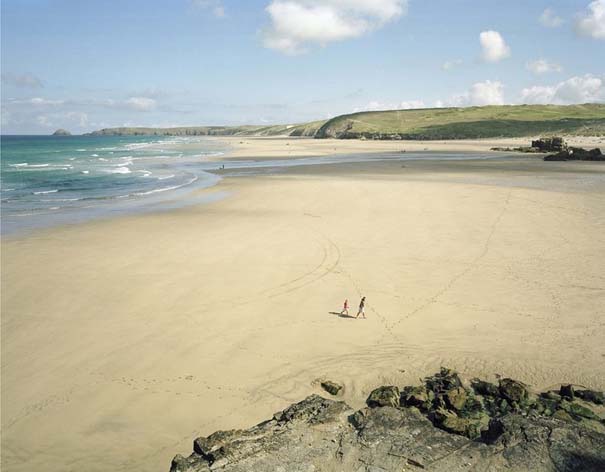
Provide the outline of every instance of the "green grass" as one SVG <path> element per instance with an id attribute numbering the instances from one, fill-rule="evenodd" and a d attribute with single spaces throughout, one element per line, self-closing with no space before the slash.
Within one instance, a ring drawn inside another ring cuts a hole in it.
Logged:
<path id="1" fill-rule="evenodd" d="M 236 126 L 232 127 L 222 126 L 177 127 L 167 128 L 133 127 L 106 128 L 101 130 L 95 131 L 89 134 L 98 136 L 107 135 L 145 135 L 184 136 L 274 136 L 282 135 L 297 136 L 314 136 L 318 130 L 326 121 L 317 121 L 308 123 L 290 125 L 248 126 Z"/>
<path id="2" fill-rule="evenodd" d="M 458 108 L 444 108 L 363 112 L 339 116 L 329 120 L 290 125 L 250 126 L 227 127 L 219 126 L 163 128 L 110 128 L 90 133 L 94 135 L 175 135 L 179 136 L 198 135 L 237 136 L 312 136 L 320 138 L 352 139 L 365 137 L 371 139 L 422 139 L 431 140 L 512 137 L 525 137 L 541 135 L 564 135 L 605 136 L 605 105 L 592 104 L 566 106 L 536 105 L 495 106 Z"/>
<path id="3" fill-rule="evenodd" d="M 605 135 L 605 105 L 588 104 L 565 106 L 540 105 L 496 106 L 460 108 L 450 108 L 364 112 L 340 116 L 327 121 L 317 133 L 317 137 L 392 139 L 463 139 L 534 136 L 540 134 L 589 135 Z"/>

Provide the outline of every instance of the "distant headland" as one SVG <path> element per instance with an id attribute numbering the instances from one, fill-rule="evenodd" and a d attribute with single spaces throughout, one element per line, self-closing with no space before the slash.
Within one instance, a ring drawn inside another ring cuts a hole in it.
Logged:
<path id="1" fill-rule="evenodd" d="M 93 136 L 152 135 L 175 136 L 300 136 L 320 138 L 388 140 L 442 140 L 527 137 L 540 135 L 605 136 L 605 105 L 601 104 L 563 105 L 515 105 L 451 108 L 433 108 L 361 112 L 337 116 L 328 120 L 286 125 L 254 126 L 192 126 L 164 128 L 144 127 L 127 127 L 107 128 L 88 133 Z"/>

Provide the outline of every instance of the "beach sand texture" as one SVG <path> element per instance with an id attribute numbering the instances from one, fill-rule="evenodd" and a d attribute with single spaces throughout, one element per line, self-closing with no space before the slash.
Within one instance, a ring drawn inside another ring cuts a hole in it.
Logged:
<path id="1" fill-rule="evenodd" d="M 319 389 L 315 380 L 326 377 L 345 384 L 344 400 L 359 408 L 372 388 L 383 384 L 411 384 L 445 364 L 468 376 L 511 376 L 541 389 L 567 382 L 605 389 L 605 167 L 600 163 L 543 163 L 540 159 L 523 157 L 517 161 L 368 163 L 293 168 L 275 175 L 225 178 L 217 187 L 202 192 L 228 191 L 228 199 L 163 213 L 132 216 L 40 231 L 2 241 L 2 471 L 166 471 L 175 453 L 190 453 L 192 439 L 219 429 L 247 427 Z M 335 316 L 347 297 L 354 313 L 361 295 L 367 296 L 367 321 Z"/>

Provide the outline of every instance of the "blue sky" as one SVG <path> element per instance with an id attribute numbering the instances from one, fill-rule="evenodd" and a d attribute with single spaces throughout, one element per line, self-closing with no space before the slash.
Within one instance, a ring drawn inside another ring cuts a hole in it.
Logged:
<path id="1" fill-rule="evenodd" d="M 314 120 L 365 109 L 524 103 L 572 103 L 605 101 L 605 0 L 454 0 L 156 0 L 88 1 L 64 0 L 2 0 L 2 133 L 48 133 L 61 126 L 77 133 L 110 126 L 177 126 L 181 125 L 289 123 Z"/>

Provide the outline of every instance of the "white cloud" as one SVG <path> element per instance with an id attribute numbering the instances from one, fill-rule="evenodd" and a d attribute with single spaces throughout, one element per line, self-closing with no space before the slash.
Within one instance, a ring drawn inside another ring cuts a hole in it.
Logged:
<path id="1" fill-rule="evenodd" d="M 225 8 L 221 0 L 191 0 L 191 4 L 196 7 L 204 10 L 208 10 L 212 12 L 215 17 L 221 18 L 225 17 L 226 13 Z"/>
<path id="2" fill-rule="evenodd" d="M 415 109 L 424 108 L 426 107 L 425 103 L 421 100 L 411 100 L 409 101 L 404 101 L 397 103 L 393 102 L 389 103 L 386 103 L 378 101 L 371 101 L 364 106 L 356 107 L 354 108 L 353 112 L 372 111 L 392 110 Z"/>
<path id="3" fill-rule="evenodd" d="M 499 32 L 491 30 L 481 32 L 479 38 L 482 49 L 482 57 L 487 62 L 498 62 L 510 56 L 510 49 Z"/>
<path id="4" fill-rule="evenodd" d="M 123 103 L 128 108 L 138 111 L 150 111 L 156 108 L 156 100 L 150 98 L 144 97 L 131 97 Z"/>
<path id="5" fill-rule="evenodd" d="M 344 40 L 361 36 L 399 17 L 407 12 L 407 0 L 272 0 L 266 9 L 271 21 L 270 27 L 264 31 L 264 46 L 288 54 L 299 54 L 307 51 L 309 46 L 316 45 L 323 46 L 331 42 Z"/>
<path id="6" fill-rule="evenodd" d="M 605 0 L 595 0 L 588 5 L 587 10 L 578 16 L 575 26 L 576 30 L 579 34 L 597 39 L 605 39 Z"/>
<path id="7" fill-rule="evenodd" d="M 48 128 L 55 128 L 60 126 L 67 127 L 79 127 L 83 128 L 89 125 L 88 115 L 82 112 L 68 111 L 70 112 L 58 113 L 53 113 L 42 115 L 37 115 L 35 118 L 35 122 L 40 126 Z"/>
<path id="8" fill-rule="evenodd" d="M 62 100 L 52 100 L 39 97 L 35 97 L 25 101 L 25 103 L 27 103 L 31 104 L 35 106 L 56 106 L 61 105 L 65 102 Z"/>
<path id="9" fill-rule="evenodd" d="M 563 19 L 556 15 L 556 13 L 550 8 L 546 8 L 540 16 L 539 20 L 542 25 L 549 28 L 556 28 L 562 25 Z"/>
<path id="10" fill-rule="evenodd" d="M 452 60 L 444 62 L 441 67 L 443 71 L 448 71 L 453 69 L 463 64 L 463 61 L 460 59 L 455 59 L 457 60 Z"/>
<path id="11" fill-rule="evenodd" d="M 562 104 L 585 103 L 605 101 L 605 83 L 603 79 L 589 74 L 582 76 L 576 76 L 552 86 L 547 86 L 541 85 L 524 88 L 521 93 L 521 102 L 531 104 Z"/>
<path id="12" fill-rule="evenodd" d="M 551 72 L 561 72 L 562 68 L 559 64 L 550 62 L 545 59 L 537 59 L 537 60 L 526 62 L 526 69 L 537 75 L 543 74 Z"/>
<path id="13" fill-rule="evenodd" d="M 7 85 L 12 85 L 17 87 L 26 88 L 39 88 L 43 87 L 43 83 L 39 78 L 35 76 L 30 74 L 26 74 L 18 75 L 10 73 L 1 73 L 1 82 Z"/>
<path id="14" fill-rule="evenodd" d="M 472 85 L 469 90 L 461 94 L 455 95 L 444 101 L 438 100 L 435 104 L 436 107 L 458 107 L 473 106 L 496 105 L 504 105 L 504 95 L 503 93 L 504 87 L 502 83 L 498 81 L 493 81 L 487 80 L 483 82 L 478 82 Z"/>

